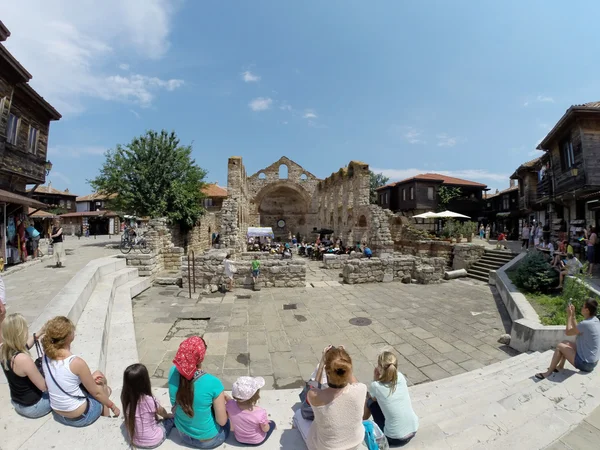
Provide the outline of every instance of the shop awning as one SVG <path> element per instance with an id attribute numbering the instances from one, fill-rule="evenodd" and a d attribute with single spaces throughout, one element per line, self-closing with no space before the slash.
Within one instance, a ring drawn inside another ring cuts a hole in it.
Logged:
<path id="1" fill-rule="evenodd" d="M 31 218 L 36 219 L 53 219 L 59 217 L 55 215 L 46 211 L 40 210 L 35 209 L 37 208 L 29 208 L 28 216 Z"/>
<path id="2" fill-rule="evenodd" d="M 45 204 L 29 197 L 21 195 L 4 190 L 0 190 L 0 203 L 7 203 L 18 204 L 18 205 L 34 207 L 39 209 L 48 207 Z"/>

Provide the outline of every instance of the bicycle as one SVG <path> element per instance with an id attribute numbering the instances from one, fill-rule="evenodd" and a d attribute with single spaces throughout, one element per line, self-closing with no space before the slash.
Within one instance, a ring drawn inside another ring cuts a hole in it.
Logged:
<path id="1" fill-rule="evenodd" d="M 121 239 L 120 247 L 120 251 L 124 254 L 128 254 L 133 249 L 139 249 L 141 253 L 146 254 L 150 253 L 152 250 L 145 237 L 145 235 L 138 237 L 126 231 L 123 235 Z"/>

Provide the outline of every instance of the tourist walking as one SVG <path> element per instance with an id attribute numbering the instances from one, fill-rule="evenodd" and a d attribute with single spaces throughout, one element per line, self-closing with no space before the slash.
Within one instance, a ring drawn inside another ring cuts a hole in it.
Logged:
<path id="1" fill-rule="evenodd" d="M 386 351 L 379 355 L 376 367 L 374 371 L 374 381 L 369 385 L 367 402 L 363 419 L 367 420 L 372 415 L 374 421 L 384 433 L 390 446 L 402 446 L 407 444 L 416 434 L 419 424 L 418 418 L 413 410 L 406 380 L 402 373 L 398 370 L 398 359 L 393 353 Z"/>
<path id="2" fill-rule="evenodd" d="M 237 271 L 237 269 L 231 260 L 231 255 L 227 253 L 224 263 L 224 273 L 226 280 L 227 285 L 226 288 L 229 292 L 233 289 L 234 275 Z"/>
<path id="3" fill-rule="evenodd" d="M 62 267 L 65 261 L 65 252 L 63 246 L 63 229 L 60 223 L 60 219 L 56 219 L 54 222 L 54 225 L 52 229 L 51 236 L 53 246 L 53 250 L 55 263 L 57 268 Z"/>
<path id="4" fill-rule="evenodd" d="M 491 229 L 490 224 L 488 224 L 485 229 L 485 240 L 489 242 L 491 234 Z"/>
<path id="5" fill-rule="evenodd" d="M 595 263 L 595 246 L 598 242 L 598 238 L 595 227 L 590 227 L 590 231 L 589 236 L 586 241 L 587 249 L 587 260 L 589 264 L 588 275 L 593 275 L 593 270 Z"/>
<path id="6" fill-rule="evenodd" d="M 130 444 L 136 448 L 152 449 L 161 445 L 165 440 L 174 426 L 173 414 L 167 412 L 152 393 L 150 376 L 145 365 L 136 363 L 127 367 L 124 372 L 121 398 L 125 427 L 129 436 Z M 157 416 L 161 417 L 165 420 L 159 420 Z"/>
<path id="7" fill-rule="evenodd" d="M 81 358 L 71 352 L 71 346 L 75 336 L 75 326 L 67 317 L 59 316 L 48 321 L 42 343 L 45 354 L 43 361 L 43 368 L 51 405 L 56 421 L 68 426 L 77 427 L 86 427 L 95 422 L 102 415 L 109 418 L 111 410 L 115 417 L 119 416 L 120 410 L 109 398 L 111 390 L 108 386 L 105 376 L 99 371 L 91 373 L 88 364 Z"/>
<path id="8" fill-rule="evenodd" d="M 255 255 L 253 260 L 251 264 L 252 270 L 252 277 L 254 285 L 257 283 L 260 272 L 260 261 L 258 255 Z"/>
<path id="9" fill-rule="evenodd" d="M 230 429 L 237 441 L 242 444 L 257 446 L 265 442 L 276 428 L 275 421 L 269 420 L 266 410 L 256 405 L 260 397 L 260 390 L 265 384 L 264 378 L 260 377 L 256 377 L 242 376 L 237 379 L 232 388 L 232 395 L 233 399 L 228 400 L 226 404 L 226 408 L 230 421 Z"/>
<path id="10" fill-rule="evenodd" d="M 485 228 L 483 224 L 484 223 L 482 223 L 479 228 L 479 236 L 481 240 L 483 240 L 485 235 Z"/>
<path id="11" fill-rule="evenodd" d="M 315 419 L 311 425 L 306 443 L 309 450 L 335 449 L 354 450 L 359 448 L 363 441 L 365 432 L 362 424 L 367 387 L 357 381 L 353 374 L 351 357 L 343 347 L 335 347 L 329 346 L 324 349 L 317 371 L 316 379 L 321 380 L 324 369 L 327 376 L 328 387 L 321 390 L 311 389 L 307 395 L 307 401 L 312 407 Z"/>
<path id="12" fill-rule="evenodd" d="M 45 416 L 51 412 L 50 401 L 45 380 L 43 376 L 29 354 L 29 349 L 35 345 L 35 341 L 44 334 L 43 327 L 37 335 L 29 336 L 27 322 L 21 314 L 16 313 L 8 316 L 2 326 L 2 344 L 0 348 L 0 362 L 9 386 L 11 402 L 16 412 L 22 416 L 33 419 Z"/>
<path id="13" fill-rule="evenodd" d="M 522 249 L 529 249 L 530 229 L 528 223 L 525 222 L 522 228 L 521 239 L 522 237 Z"/>
<path id="14" fill-rule="evenodd" d="M 550 376 L 556 370 L 563 370 L 565 361 L 569 361 L 574 367 L 583 372 L 591 372 L 596 366 L 600 357 L 600 322 L 596 315 L 598 307 L 598 302 L 591 298 L 586 300 L 581 309 L 581 315 L 585 318 L 577 325 L 575 315 L 575 306 L 571 304 L 567 307 L 567 321 L 565 333 L 568 336 L 576 336 L 576 343 L 565 341 L 559 344 L 555 350 L 549 369 L 544 373 L 539 373 L 534 376 L 539 379 L 544 379 Z"/>
<path id="15" fill-rule="evenodd" d="M 222 382 L 214 376 L 202 370 L 202 363 L 205 357 L 207 348 L 205 341 L 200 336 L 192 336 L 183 341 L 180 345 L 173 361 L 174 365 L 170 371 L 168 381 L 170 400 L 175 407 L 174 415 L 176 428 L 181 435 L 183 443 L 188 446 L 201 449 L 213 449 L 223 444 L 229 435 L 230 427 L 225 405 L 227 400 Z"/>

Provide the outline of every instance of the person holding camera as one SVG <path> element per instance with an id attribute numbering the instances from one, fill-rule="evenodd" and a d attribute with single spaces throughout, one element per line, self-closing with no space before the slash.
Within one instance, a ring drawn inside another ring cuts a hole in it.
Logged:
<path id="1" fill-rule="evenodd" d="M 535 374 L 535 377 L 542 380 L 549 377 L 554 371 L 563 370 L 565 361 L 569 361 L 574 367 L 583 372 L 592 372 L 596 366 L 600 357 L 600 322 L 596 315 L 598 307 L 598 302 L 591 298 L 586 300 L 581 309 L 581 315 L 585 318 L 578 324 L 576 323 L 575 312 L 575 306 L 571 304 L 567 307 L 567 323 L 565 333 L 568 336 L 576 336 L 576 343 L 565 341 L 558 344 L 547 372 Z"/>

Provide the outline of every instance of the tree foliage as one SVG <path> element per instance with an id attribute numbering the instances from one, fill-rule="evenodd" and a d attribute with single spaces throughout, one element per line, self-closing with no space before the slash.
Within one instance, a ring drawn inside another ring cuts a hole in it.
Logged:
<path id="1" fill-rule="evenodd" d="M 513 280 L 518 287 L 529 292 L 546 292 L 558 282 L 558 275 L 547 260 L 545 255 L 536 251 L 528 253 L 526 257 L 521 261 L 515 272 Z"/>
<path id="2" fill-rule="evenodd" d="M 437 191 L 438 197 L 438 207 L 439 211 L 443 211 L 447 209 L 447 205 L 455 198 L 461 197 L 461 189 L 458 187 L 440 186 Z"/>
<path id="3" fill-rule="evenodd" d="M 206 171 L 197 165 L 191 156 L 192 147 L 181 145 L 175 133 L 163 131 L 147 131 L 144 135 L 135 138 L 125 146 L 119 145 L 105 154 L 106 160 L 97 177 L 89 182 L 97 192 L 108 195 L 117 194 L 110 202 L 110 207 L 120 211 L 142 216 L 159 217 L 166 217 L 186 228 L 191 228 L 197 221 L 203 212 L 201 202 L 203 195 L 201 191 Z"/>
<path id="4" fill-rule="evenodd" d="M 370 204 L 377 204 L 377 194 L 376 189 L 388 183 L 390 177 L 385 177 L 382 173 L 376 174 L 372 171 L 370 171 Z"/>

